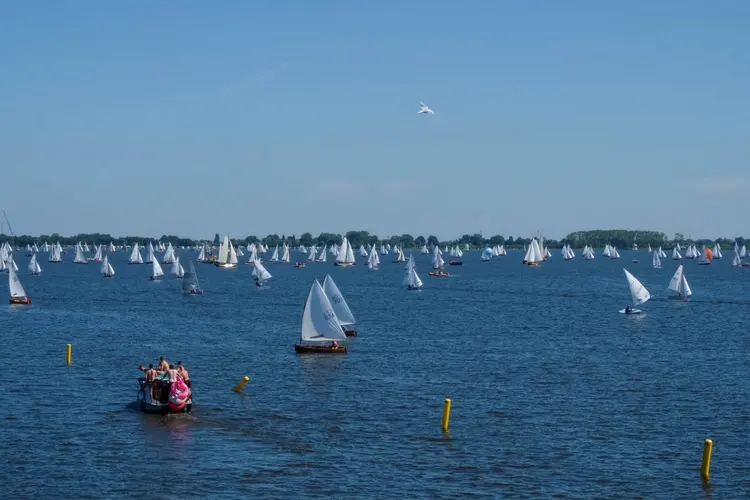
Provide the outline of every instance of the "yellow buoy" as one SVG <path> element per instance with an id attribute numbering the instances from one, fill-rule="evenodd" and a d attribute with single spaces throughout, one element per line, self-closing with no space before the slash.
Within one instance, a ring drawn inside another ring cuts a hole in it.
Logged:
<path id="1" fill-rule="evenodd" d="M 66 363 L 69 367 L 71 365 L 72 345 L 73 344 L 67 344 L 66 351 Z"/>
<path id="2" fill-rule="evenodd" d="M 249 376 L 245 376 L 240 382 L 234 389 L 234 391 L 238 393 L 241 392 L 244 386 L 249 380 Z"/>
<path id="3" fill-rule="evenodd" d="M 444 433 L 448 431 L 450 415 L 451 405 L 452 402 L 450 398 L 446 398 L 444 402 L 444 406 L 442 420 L 442 429 Z"/>
<path id="4" fill-rule="evenodd" d="M 710 465 L 712 450 L 712 439 L 705 439 L 704 444 L 702 461 L 701 470 L 701 476 L 704 481 L 709 481 L 710 473 Z"/>

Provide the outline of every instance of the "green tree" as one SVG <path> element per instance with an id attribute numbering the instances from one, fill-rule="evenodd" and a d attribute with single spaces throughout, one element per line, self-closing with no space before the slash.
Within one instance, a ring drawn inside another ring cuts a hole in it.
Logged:
<path id="1" fill-rule="evenodd" d="M 439 241 L 437 237 L 433 235 L 429 235 L 427 239 L 427 242 L 429 246 L 439 246 Z"/>
<path id="2" fill-rule="evenodd" d="M 415 247 L 419 247 L 419 248 L 423 247 L 426 243 L 426 239 L 422 236 L 417 236 L 414 241 Z"/>
<path id="3" fill-rule="evenodd" d="M 306 246 L 304 247 L 309 247 L 313 245 L 313 237 L 311 233 L 307 232 L 305 232 L 300 236 L 299 240 L 300 244 Z"/>
<path id="4" fill-rule="evenodd" d="M 220 245 L 221 241 L 220 237 L 218 233 L 216 233 L 214 238 L 213 241 L 213 245 Z"/>
<path id="5" fill-rule="evenodd" d="M 400 238 L 400 239 L 399 243 L 402 248 L 407 249 L 413 249 L 415 246 L 415 241 L 412 235 L 410 234 L 403 234 Z"/>

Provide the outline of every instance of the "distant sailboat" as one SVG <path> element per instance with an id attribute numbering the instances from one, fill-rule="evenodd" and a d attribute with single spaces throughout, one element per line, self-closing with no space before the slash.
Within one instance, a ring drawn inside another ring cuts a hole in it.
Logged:
<path id="1" fill-rule="evenodd" d="M 673 291 L 677 293 L 677 298 L 686 299 L 692 295 L 692 292 L 690 288 L 684 273 L 684 268 L 682 263 L 677 269 L 672 277 L 668 286 L 668 289 Z"/>
<path id="2" fill-rule="evenodd" d="M 220 246 L 218 259 L 216 259 L 215 266 L 223 268 L 231 268 L 236 267 L 238 261 L 236 252 L 227 234 L 224 238 Z"/>
<path id="3" fill-rule="evenodd" d="M 85 257 L 83 248 L 80 242 L 76 244 L 76 251 L 75 255 L 73 263 L 77 264 L 88 264 L 88 261 Z"/>
<path id="4" fill-rule="evenodd" d="M 296 353 L 346 353 L 346 348 L 337 344 L 339 341 L 346 340 L 345 334 L 341 327 L 339 320 L 329 300 L 319 282 L 314 280 L 305 303 L 302 320 L 300 343 L 294 345 Z"/>
<path id="5" fill-rule="evenodd" d="M 346 267 L 355 265 L 355 260 L 353 251 L 348 239 L 344 237 L 341 247 L 336 257 L 335 266 Z"/>
<path id="6" fill-rule="evenodd" d="M 152 274 L 150 278 L 152 280 L 157 280 L 162 277 L 164 273 L 158 260 L 158 259 L 153 258 L 155 259 L 152 259 Z"/>
<path id="7" fill-rule="evenodd" d="M 261 287 L 266 280 L 273 278 L 269 271 L 264 267 L 260 258 L 258 258 L 255 262 L 254 268 L 252 274 L 256 282 L 256 286 Z"/>
<path id="8" fill-rule="evenodd" d="M 29 273 L 33 275 L 39 275 L 41 272 L 41 268 L 37 260 L 36 255 L 37 254 L 33 254 L 31 260 L 30 259 L 28 270 L 29 268 Z"/>
<path id="9" fill-rule="evenodd" d="M 140 252 L 139 244 L 136 242 L 133 247 L 128 263 L 131 264 L 143 264 L 144 262 Z"/>
<path id="10" fill-rule="evenodd" d="M 539 243 L 534 237 L 528 247 L 522 263 L 531 266 L 537 266 L 544 261 L 544 256 L 539 245 Z"/>
<path id="11" fill-rule="evenodd" d="M 182 283 L 182 287 L 183 293 L 190 295 L 201 295 L 203 292 L 199 285 L 198 279 L 192 260 L 189 263 L 188 271 L 184 273 Z"/>
<path id="12" fill-rule="evenodd" d="M 345 328 L 354 325 L 356 321 L 352 312 L 343 296 L 335 283 L 328 273 L 324 279 L 323 288 L 332 305 L 333 309 L 346 336 L 356 336 L 357 332 L 350 328 Z"/>
<path id="13" fill-rule="evenodd" d="M 661 259 L 660 259 L 658 251 L 654 251 L 653 254 L 652 262 L 653 264 L 653 268 L 661 268 L 662 266 Z"/>
<path id="14" fill-rule="evenodd" d="M 650 294 L 648 291 L 633 275 L 623 268 L 627 280 L 632 302 L 632 308 L 629 304 L 626 308 L 619 311 L 620 313 L 629 314 L 638 314 L 642 311 L 634 307 L 644 303 L 650 299 Z"/>
<path id="15" fill-rule="evenodd" d="M 113 278 L 115 274 L 115 271 L 108 259 L 108 255 L 105 255 L 101 268 L 101 272 L 104 278 Z"/>
<path id="16" fill-rule="evenodd" d="M 27 295 L 22 285 L 19 280 L 13 265 L 8 265 L 9 281 L 9 289 L 10 293 L 9 304 L 28 305 L 32 304 L 32 300 Z"/>
<path id="17" fill-rule="evenodd" d="M 171 271 L 171 275 L 175 278 L 183 278 L 185 273 L 184 269 L 180 263 L 179 257 L 176 257 L 172 264 Z"/>
<path id="18" fill-rule="evenodd" d="M 406 268 L 406 274 L 404 280 L 404 284 L 408 290 L 419 290 L 422 288 L 423 284 L 416 272 L 416 267 L 415 262 L 413 256 L 410 255 Z"/>

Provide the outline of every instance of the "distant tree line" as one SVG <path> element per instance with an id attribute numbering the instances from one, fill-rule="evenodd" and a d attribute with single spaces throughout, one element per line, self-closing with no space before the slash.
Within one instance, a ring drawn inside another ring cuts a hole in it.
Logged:
<path id="1" fill-rule="evenodd" d="M 662 246 L 670 247 L 677 243 L 683 244 L 710 245 L 717 243 L 726 248 L 731 247 L 736 242 L 741 245 L 746 243 L 743 237 L 732 239 L 723 238 L 716 240 L 702 239 L 692 240 L 679 233 L 675 234 L 671 241 L 663 232 L 635 230 L 611 229 L 572 232 L 561 240 L 545 239 L 545 247 L 559 248 L 566 243 L 577 249 L 587 244 L 597 248 L 603 247 L 608 243 L 621 249 L 632 247 L 634 241 L 641 248 Z M 420 248 L 425 245 L 431 246 L 469 245 L 473 248 L 498 245 L 503 245 L 507 248 L 516 248 L 528 245 L 532 238 L 528 237 L 494 235 L 487 239 L 481 234 L 465 234 L 455 240 L 439 240 L 437 236 L 433 235 L 415 237 L 410 234 L 394 235 L 387 238 L 381 238 L 366 231 L 348 231 L 345 235 L 351 244 L 356 248 L 362 245 L 381 245 L 388 244 L 409 249 Z M 217 232 L 213 239 L 197 240 L 170 235 L 163 235 L 159 238 L 153 238 L 138 236 L 114 237 L 108 234 L 95 233 L 64 236 L 54 233 L 49 235 L 32 236 L 28 235 L 12 236 L 0 234 L 0 242 L 6 241 L 13 246 L 23 247 L 27 245 L 59 242 L 64 246 L 74 245 L 79 242 L 97 245 L 101 244 L 130 245 L 134 244 L 145 245 L 159 241 L 177 246 L 193 246 L 206 242 L 218 245 L 222 238 Z M 270 247 L 286 244 L 291 246 L 310 245 L 322 246 L 341 245 L 343 237 L 340 233 L 322 233 L 315 237 L 308 231 L 299 236 L 271 234 L 261 238 L 251 235 L 243 239 L 231 238 L 235 245 L 242 245 L 260 242 Z"/>

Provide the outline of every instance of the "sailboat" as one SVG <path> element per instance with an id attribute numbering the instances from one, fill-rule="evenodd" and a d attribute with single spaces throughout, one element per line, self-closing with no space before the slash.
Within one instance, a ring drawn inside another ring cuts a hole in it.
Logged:
<path id="1" fill-rule="evenodd" d="M 411 254 L 406 267 L 406 273 L 403 284 L 406 285 L 408 290 L 419 290 L 422 288 L 423 284 L 416 272 L 416 267 L 413 256 Z"/>
<path id="2" fill-rule="evenodd" d="M 699 261 L 699 265 L 710 265 L 713 258 L 713 253 L 711 249 L 706 247 L 705 247 L 700 255 Z"/>
<path id="3" fill-rule="evenodd" d="M 433 267 L 433 271 L 428 272 L 428 276 L 439 277 L 446 277 L 450 275 L 443 269 L 444 265 L 444 261 L 442 257 L 440 249 L 436 246 L 433 252 L 433 262 L 432 260 Z"/>
<path id="4" fill-rule="evenodd" d="M 8 265 L 9 281 L 9 289 L 10 293 L 9 304 L 28 305 L 32 304 L 32 300 L 27 296 L 25 291 L 17 276 L 16 271 L 12 263 Z"/>
<path id="5" fill-rule="evenodd" d="M 344 236 L 342 244 L 336 257 L 335 266 L 346 267 L 355 265 L 355 260 L 353 251 L 348 239 Z"/>
<path id="6" fill-rule="evenodd" d="M 143 264 L 144 262 L 140 252 L 139 243 L 135 242 L 128 262 L 130 264 Z"/>
<path id="7" fill-rule="evenodd" d="M 109 262 L 108 255 L 105 255 L 103 262 L 102 261 L 101 271 L 103 278 L 113 278 L 115 274 L 115 271 L 113 267 Z"/>
<path id="8" fill-rule="evenodd" d="M 713 246 L 712 257 L 714 259 L 722 259 L 721 247 L 718 242 Z"/>
<path id="9" fill-rule="evenodd" d="M 223 268 L 231 268 L 236 267 L 238 261 L 236 252 L 227 234 L 224 238 L 220 246 L 218 259 L 216 259 L 215 266 Z"/>
<path id="10" fill-rule="evenodd" d="M 179 257 L 175 257 L 175 258 L 172 264 L 171 271 L 171 275 L 175 278 L 183 278 L 185 273 L 184 269 L 180 263 Z"/>
<path id="11" fill-rule="evenodd" d="M 80 242 L 79 241 L 76 245 L 76 251 L 74 259 L 73 263 L 77 264 L 88 264 L 88 261 L 85 256 L 83 248 Z"/>
<path id="12" fill-rule="evenodd" d="M 629 314 L 637 314 L 642 313 L 640 309 L 634 307 L 644 303 L 650 299 L 650 294 L 646 288 L 629 272 L 623 268 L 627 280 L 632 302 L 632 308 L 629 304 L 626 308 L 619 311 L 620 313 Z"/>
<path id="13" fill-rule="evenodd" d="M 30 259 L 28 270 L 29 268 L 29 273 L 33 275 L 39 275 L 41 272 L 41 268 L 37 260 L 36 255 L 37 254 L 33 254 L 31 260 Z"/>
<path id="14" fill-rule="evenodd" d="M 170 264 L 175 262 L 176 258 L 172 244 L 169 242 L 162 259 L 162 263 L 165 264 Z"/>
<path id="15" fill-rule="evenodd" d="M 531 242 L 531 243 L 528 247 L 522 263 L 531 266 L 537 266 L 544 261 L 544 256 L 538 242 L 535 237 Z"/>
<path id="16" fill-rule="evenodd" d="M 189 263 L 189 267 L 188 271 L 184 273 L 182 284 L 183 293 L 190 295 L 200 295 L 203 293 L 201 288 L 200 288 L 197 276 L 192 260 Z"/>
<path id="17" fill-rule="evenodd" d="M 103 250 L 102 248 L 103 244 L 100 244 L 97 248 L 93 260 L 97 262 L 102 262 L 103 258 L 102 254 Z"/>
<path id="18" fill-rule="evenodd" d="M 352 312 L 337 286 L 328 273 L 324 279 L 323 288 L 326 295 L 329 299 L 335 313 L 344 332 L 347 337 L 357 336 L 357 332 L 351 328 L 347 330 L 346 326 L 353 326 L 356 322 Z"/>
<path id="19" fill-rule="evenodd" d="M 684 273 L 684 268 L 681 263 L 672 277 L 668 286 L 668 289 L 673 291 L 677 293 L 676 298 L 686 299 L 692 295 L 692 292 L 690 288 Z"/>
<path id="20" fill-rule="evenodd" d="M 657 269 L 662 267 L 660 256 L 658 251 L 653 251 L 653 259 L 652 257 L 653 268 Z"/>
<path id="21" fill-rule="evenodd" d="M 152 275 L 150 276 L 150 280 L 157 280 L 163 276 L 163 271 L 160 264 L 159 265 L 158 259 L 154 258 L 153 260 L 152 258 Z"/>
<path id="22" fill-rule="evenodd" d="M 309 292 L 304 309 L 302 319 L 300 342 L 294 346 L 296 353 L 347 353 L 346 347 L 339 345 L 339 341 L 346 340 L 346 336 L 342 328 L 330 302 L 319 282 L 315 279 Z M 332 345 L 324 345 L 330 343 Z"/>
<path id="23" fill-rule="evenodd" d="M 254 277 L 257 287 L 263 286 L 263 282 L 273 277 L 268 270 L 264 267 L 260 258 L 257 258 L 255 262 L 254 268 L 252 272 L 252 276 Z"/>
<path id="24" fill-rule="evenodd" d="M 368 259 L 368 268 L 371 270 L 378 270 L 379 268 L 380 260 L 375 245 L 373 245 L 370 252 Z"/>

